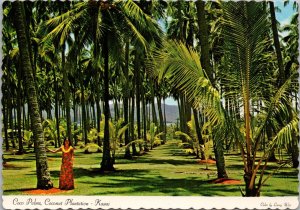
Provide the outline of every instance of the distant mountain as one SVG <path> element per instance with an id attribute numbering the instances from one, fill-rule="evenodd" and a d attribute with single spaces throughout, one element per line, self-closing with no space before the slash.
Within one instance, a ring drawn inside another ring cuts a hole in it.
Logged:
<path id="1" fill-rule="evenodd" d="M 179 117 L 179 111 L 178 106 L 174 105 L 167 105 L 167 104 L 165 105 L 166 113 L 167 123 L 176 123 L 176 122 Z M 114 110 L 112 105 L 110 103 L 110 107 L 111 115 L 114 116 Z M 155 106 L 157 118 L 159 117 L 158 115 L 158 111 L 157 104 L 155 104 Z M 162 103 L 162 110 L 164 113 L 164 107 Z M 135 121 L 136 119 L 136 111 L 135 113 Z M 149 111 L 149 104 L 147 107 Z M 152 113 L 151 109 L 150 107 L 151 115 Z"/>
<path id="2" fill-rule="evenodd" d="M 166 112 L 167 123 L 176 123 L 178 118 L 179 118 L 179 113 L 178 106 L 174 105 L 169 105 L 165 104 Z M 112 104 L 110 104 L 110 106 L 111 116 L 114 117 L 114 109 Z M 78 118 L 77 118 L 79 123 L 80 122 L 81 114 L 81 109 L 79 106 Z M 47 112 L 43 111 L 42 115 L 45 120 L 47 117 L 46 113 Z M 74 115 L 72 109 L 71 111 L 71 119 L 73 122 L 74 118 Z M 157 118 L 159 117 L 158 115 L 158 111 L 157 104 L 155 104 Z M 51 113 L 54 118 L 54 110 L 52 110 Z M 163 103 L 162 106 L 162 111 L 164 111 L 163 108 Z M 149 104 L 147 107 L 149 111 Z M 135 121 L 136 119 L 136 112 L 135 114 Z M 151 109 L 150 107 L 151 115 L 152 113 Z M 103 110 L 101 110 L 102 112 L 103 114 Z"/>

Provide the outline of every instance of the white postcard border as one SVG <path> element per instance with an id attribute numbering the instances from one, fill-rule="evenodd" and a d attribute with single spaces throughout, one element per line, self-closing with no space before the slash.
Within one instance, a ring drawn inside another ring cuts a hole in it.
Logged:
<path id="1" fill-rule="evenodd" d="M 256 198 L 250 197 L 216 197 L 194 196 L 45 196 L 8 196 L 2 196 L 4 209 L 81 209 L 159 209 L 217 209 L 232 209 L 236 208 L 241 209 L 298 209 L 299 205 L 299 201 L 297 196 L 269 197 L 260 197 Z"/>

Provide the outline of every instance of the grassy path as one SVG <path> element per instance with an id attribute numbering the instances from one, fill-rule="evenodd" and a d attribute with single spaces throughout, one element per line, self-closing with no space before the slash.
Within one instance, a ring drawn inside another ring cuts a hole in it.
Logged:
<path id="1" fill-rule="evenodd" d="M 72 195 L 146 195 L 150 196 L 155 195 L 176 195 L 185 196 L 189 195 L 200 196 L 240 196 L 239 185 L 209 184 L 209 180 L 216 178 L 216 167 L 213 165 L 209 165 L 209 170 L 204 170 L 206 165 L 197 163 L 197 160 L 192 156 L 187 156 L 182 150 L 177 147 L 179 141 L 171 140 L 164 145 L 157 147 L 146 154 L 131 160 L 121 159 L 117 159 L 115 164 L 116 172 L 111 172 L 103 174 L 99 173 L 101 158 L 101 154 L 97 153 L 91 154 L 84 154 L 82 150 L 78 149 L 75 154 L 74 172 L 75 176 L 75 190 L 59 194 Z M 3 170 L 4 183 L 3 188 L 5 195 L 12 194 L 24 194 L 24 190 L 35 187 L 36 183 L 34 154 L 30 153 L 22 156 L 4 154 L 10 166 Z M 270 179 L 261 196 L 290 195 L 298 195 L 297 186 L 298 186 L 297 171 L 288 167 L 285 171 Z M 226 158 L 227 170 L 230 178 L 242 179 L 243 171 L 241 163 L 238 156 L 234 155 L 228 156 L 227 154 Z M 61 159 L 60 154 L 54 154 L 50 153 L 48 159 L 49 166 L 54 187 L 58 187 L 58 182 Z"/>

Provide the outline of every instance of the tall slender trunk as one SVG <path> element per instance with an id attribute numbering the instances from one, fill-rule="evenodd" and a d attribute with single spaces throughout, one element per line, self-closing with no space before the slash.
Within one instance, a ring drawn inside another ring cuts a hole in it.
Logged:
<path id="1" fill-rule="evenodd" d="M 94 128 L 96 128 L 96 120 L 97 122 L 96 115 L 95 102 L 93 102 L 91 107 L 92 111 L 93 119 L 92 117 L 93 120 L 92 121 L 94 122 L 92 123 Z"/>
<path id="2" fill-rule="evenodd" d="M 10 100 L 7 100 L 8 117 L 9 124 L 9 128 L 13 130 L 14 130 L 13 119 L 13 107 L 12 103 L 13 97 L 10 89 L 9 94 L 9 96 Z M 11 136 L 10 134 L 12 144 L 12 148 L 16 149 L 15 139 L 14 139 L 15 137 L 14 132 L 11 132 Z"/>
<path id="3" fill-rule="evenodd" d="M 134 70 L 135 84 L 136 100 L 136 104 L 137 122 L 137 139 L 141 139 L 141 120 L 140 95 L 140 59 L 140 55 L 138 51 L 136 49 L 135 54 L 135 65 Z M 142 147 L 140 143 L 139 146 L 140 152 L 142 149 Z"/>
<path id="4" fill-rule="evenodd" d="M 55 146 L 57 149 L 58 145 L 61 145 L 60 134 L 59 117 L 59 106 L 58 102 L 59 104 L 59 99 L 58 82 L 56 78 L 56 74 L 55 70 L 53 70 L 54 79 L 55 99 L 55 112 L 56 124 L 57 140 L 56 142 L 55 140 Z"/>
<path id="5" fill-rule="evenodd" d="M 45 144 L 42 125 L 41 122 L 41 117 L 39 114 L 39 109 L 37 97 L 37 93 L 35 88 L 34 81 L 32 73 L 32 67 L 29 54 L 28 47 L 27 47 L 29 42 L 26 36 L 26 31 L 24 11 L 24 3 L 22 2 L 16 1 L 12 3 L 14 14 L 15 12 L 14 24 L 16 29 L 19 49 L 20 51 L 20 55 L 25 78 L 25 85 L 28 95 L 28 102 L 30 105 L 30 114 L 32 125 L 36 149 L 35 151 L 36 161 L 37 189 L 49 189 L 53 187 L 53 184 L 50 179 L 50 173 L 48 169 L 47 154 L 46 156 Z"/>
<path id="6" fill-rule="evenodd" d="M 126 125 L 130 122 L 128 121 L 129 115 L 129 103 L 128 105 L 129 97 L 129 92 L 128 88 L 124 88 L 124 97 L 123 101 L 124 107 L 124 122 Z M 125 51 L 125 63 L 124 72 L 126 83 L 127 85 L 129 82 L 128 76 L 129 72 L 129 41 L 126 42 Z M 129 129 L 126 129 L 125 134 L 125 145 L 127 145 L 130 143 L 129 138 Z M 130 148 L 128 147 L 126 147 L 125 152 L 125 158 L 127 159 L 131 159 L 132 157 L 130 153 Z"/>
<path id="7" fill-rule="evenodd" d="M 83 73 L 81 72 L 82 75 L 81 76 L 80 80 L 81 96 L 81 100 L 82 116 L 82 128 L 83 136 L 85 144 L 89 143 L 86 141 L 88 141 L 87 136 L 87 127 L 86 110 L 86 105 L 84 96 L 84 92 L 83 77 Z"/>
<path id="8" fill-rule="evenodd" d="M 85 103 L 86 111 L 86 128 L 87 134 L 89 132 L 90 128 L 91 117 L 90 114 L 90 105 L 88 101 Z"/>
<path id="9" fill-rule="evenodd" d="M 164 123 L 162 110 L 161 103 L 161 96 L 158 96 L 157 99 L 157 103 L 159 115 L 159 121 L 160 121 L 159 126 L 160 130 L 159 128 L 159 132 L 164 132 Z M 165 135 L 161 136 L 163 137 L 163 143 L 164 145 L 166 138 L 165 140 Z"/>
<path id="10" fill-rule="evenodd" d="M 104 131 L 103 152 L 102 160 L 101 165 L 101 171 L 109 171 L 114 170 L 113 164 L 113 160 L 111 156 L 110 149 L 109 128 L 109 111 L 110 113 L 109 106 L 109 61 L 108 40 L 108 34 L 104 34 L 103 48 L 104 66 L 104 96 L 103 94 L 104 102 L 104 112 L 105 120 Z"/>
<path id="11" fill-rule="evenodd" d="M 196 2 L 197 14 L 197 18 L 200 34 L 199 32 L 200 48 L 201 54 L 200 61 L 209 79 L 214 86 L 214 74 L 213 69 L 210 63 L 210 54 L 209 52 L 210 48 L 208 40 L 209 36 L 208 35 L 208 25 L 207 21 L 205 17 L 206 12 L 205 11 L 205 2 L 201 0 L 197 0 Z M 219 145 L 219 141 L 218 140 L 214 140 L 214 147 L 215 147 L 214 151 L 216 159 L 218 172 L 218 178 L 222 178 L 227 177 L 227 174 L 225 168 L 225 161 L 223 151 L 223 146 Z"/>
<path id="12" fill-rule="evenodd" d="M 146 104 L 144 94 L 144 89 L 143 84 L 141 87 L 142 107 L 143 124 L 143 135 L 144 145 L 144 149 L 145 151 L 149 151 L 149 149 L 147 143 L 147 119 L 146 108 Z"/>
<path id="13" fill-rule="evenodd" d="M 74 141 L 74 145 L 77 145 L 78 141 L 78 138 L 76 133 L 75 135 L 77 128 L 77 120 L 78 122 L 77 116 L 78 118 L 77 109 L 76 102 L 75 98 L 76 96 L 74 91 L 73 94 L 73 113 L 74 119 L 73 117 L 74 123 L 74 127 L 73 125 L 74 133 L 74 137 L 73 135 Z"/>
<path id="14" fill-rule="evenodd" d="M 185 98 L 183 94 L 180 94 L 179 107 L 180 124 L 180 129 L 182 132 L 187 133 L 188 131 L 187 127 L 186 112 L 186 107 Z M 184 142 L 187 140 L 183 137 L 184 136 L 180 137 L 183 142 Z"/>
<path id="15" fill-rule="evenodd" d="M 209 52 L 210 48 L 208 40 L 208 29 L 207 22 L 205 16 L 205 2 L 202 0 L 197 0 L 196 3 L 197 14 L 197 18 L 199 30 L 198 39 L 199 37 L 201 52 L 201 56 L 200 60 L 203 67 L 208 76 L 209 80 L 213 83 L 214 83 L 213 72 L 212 65 L 211 67 L 210 61 L 210 57 Z"/>
<path id="16" fill-rule="evenodd" d="M 100 127 L 101 115 L 100 100 L 100 93 L 99 86 L 100 85 L 96 84 L 97 86 L 96 101 L 96 105 L 97 121 L 97 132 L 100 133 L 101 129 Z M 102 143 L 99 135 L 97 137 L 97 144 L 100 146 L 102 146 Z M 97 81 L 99 81 L 99 79 L 97 77 L 96 75 Z"/>
<path id="17" fill-rule="evenodd" d="M 285 80 L 285 74 L 281 51 L 279 39 L 277 27 L 277 23 L 275 13 L 274 1 L 269 1 L 270 10 L 271 16 L 271 23 L 273 35 L 274 44 L 277 58 L 278 65 L 279 71 L 278 82 L 280 87 L 284 82 Z"/>
<path id="18" fill-rule="evenodd" d="M 151 95 L 152 95 L 151 98 L 151 102 L 152 116 L 152 122 L 156 125 L 158 124 L 157 119 L 155 107 L 155 99 L 154 90 L 152 86 Z"/>
<path id="19" fill-rule="evenodd" d="M 134 94 L 134 86 L 135 86 L 133 82 L 132 98 L 131 114 L 131 140 L 134 141 L 135 139 L 135 132 L 134 134 L 135 128 L 134 129 L 135 122 L 134 118 L 135 114 L 135 102 L 134 97 L 135 99 Z M 136 147 L 135 143 L 132 143 L 132 155 L 136 156 L 137 155 L 138 155 L 136 148 Z"/>
<path id="20" fill-rule="evenodd" d="M 202 137 L 200 124 L 199 122 L 198 113 L 196 109 L 193 109 L 193 112 L 195 124 L 197 137 L 200 147 L 201 159 L 204 160 L 205 160 L 205 157 L 203 149 L 202 149 L 204 145 L 204 142 Z"/>
<path id="21" fill-rule="evenodd" d="M 167 130 L 167 126 L 166 111 L 166 107 L 165 98 L 163 99 L 164 107 L 164 132 L 165 142 L 166 140 Z"/>
<path id="22" fill-rule="evenodd" d="M 8 125 L 7 114 L 7 110 L 6 99 L 7 101 L 6 95 L 3 89 L 2 89 L 3 93 L 2 102 L 3 119 L 4 129 L 4 139 L 6 151 L 10 150 L 9 149 L 8 131 Z M 3 88 L 4 84 L 3 84 L 2 88 Z"/>
<path id="23" fill-rule="evenodd" d="M 68 76 L 68 70 L 70 70 L 66 68 L 65 53 L 65 44 L 63 44 L 62 47 L 62 64 L 63 78 L 64 96 L 65 109 L 67 122 L 67 136 L 70 141 L 71 145 L 75 144 L 74 143 L 72 137 L 71 123 L 70 106 L 70 92 Z"/>
<path id="24" fill-rule="evenodd" d="M 17 68 L 17 80 L 18 78 L 17 87 L 17 118 L 18 136 L 18 141 L 19 145 L 18 154 L 23 154 L 24 152 L 22 139 L 22 135 L 21 118 L 21 80 L 22 82 L 21 73 L 21 69 L 22 67 L 21 62 L 18 62 L 19 64 Z"/>

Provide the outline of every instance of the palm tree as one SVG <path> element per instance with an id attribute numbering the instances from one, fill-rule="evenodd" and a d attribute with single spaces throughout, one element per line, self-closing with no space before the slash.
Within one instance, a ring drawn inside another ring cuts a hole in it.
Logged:
<path id="1" fill-rule="evenodd" d="M 34 84 L 32 66 L 27 45 L 28 47 L 28 38 L 30 38 L 26 36 L 26 27 L 24 13 L 24 3 L 16 1 L 12 3 L 12 7 L 14 11 L 15 16 L 15 20 L 14 24 L 17 32 L 18 43 L 20 51 L 20 55 L 24 73 L 25 77 L 25 86 L 28 93 L 28 102 L 31 109 L 30 114 L 35 142 L 36 153 L 36 161 L 37 183 L 37 189 L 48 189 L 54 187 L 50 179 L 50 173 L 49 173 L 44 139 L 39 108 L 37 100 L 37 95 Z"/>
<path id="2" fill-rule="evenodd" d="M 299 13 L 297 12 L 291 19 L 291 23 L 284 26 L 283 26 L 282 30 L 287 32 L 288 34 L 282 39 L 286 46 L 284 51 L 283 52 L 284 58 L 286 58 L 285 61 L 285 74 L 288 76 L 297 69 L 299 68 L 298 55 L 299 57 L 298 44 L 299 34 L 297 24 L 298 26 L 298 17 Z M 292 167 L 297 168 L 298 168 L 299 164 L 298 158 L 299 154 L 299 149 L 297 145 L 298 145 L 299 141 L 297 136 L 293 135 L 294 140 L 292 141 L 290 145 L 288 145 L 288 150 L 292 157 Z M 298 101 L 297 92 L 293 92 L 295 93 L 291 93 L 292 100 L 289 102 L 290 110 L 294 110 L 294 111 L 298 112 Z M 290 117 L 292 117 L 294 113 L 290 113 Z M 294 105 L 292 105 L 293 103 L 294 101 Z"/>
<path id="3" fill-rule="evenodd" d="M 233 89 L 235 94 L 242 100 L 244 115 L 242 121 L 245 133 L 241 133 L 240 129 L 240 122 L 231 118 L 223 107 L 221 97 L 218 91 L 211 83 L 206 73 L 202 68 L 198 54 L 192 49 L 187 49 L 183 43 L 174 42 L 166 42 L 162 51 L 155 54 L 154 61 L 160 64 L 161 71 L 160 76 L 168 79 L 170 84 L 179 90 L 185 92 L 188 100 L 193 101 L 194 108 L 201 108 L 214 129 L 212 133 L 217 148 L 222 147 L 224 136 L 230 134 L 234 134 L 233 138 L 236 138 L 240 146 L 245 173 L 244 176 L 246 192 L 244 196 L 259 196 L 261 188 L 265 182 L 269 177 L 263 179 L 264 174 L 269 155 L 274 148 L 286 144 L 291 141 L 292 133 L 298 133 L 297 125 L 298 119 L 295 114 L 291 120 L 288 120 L 284 127 L 276 129 L 276 135 L 272 138 L 268 147 L 256 165 L 256 154 L 259 142 L 264 138 L 262 131 L 266 131 L 268 122 L 274 123 L 277 119 L 277 114 L 287 107 L 283 104 L 288 98 L 288 94 L 293 88 L 297 74 L 293 73 L 283 84 L 281 87 L 276 89 L 276 84 L 273 85 L 269 92 L 272 96 L 270 100 L 264 100 L 264 107 L 257 116 L 250 116 L 250 99 L 255 99 L 255 94 L 260 93 L 267 89 L 266 83 L 272 76 L 264 75 L 264 69 L 262 65 L 262 57 L 266 43 L 264 39 L 268 28 L 263 26 L 268 25 L 267 18 L 264 8 L 261 3 L 251 2 L 227 2 L 222 4 L 224 12 L 224 22 L 223 35 L 226 41 L 224 47 L 225 53 L 231 57 L 229 66 L 231 74 L 227 74 L 227 81 Z M 256 177 L 261 167 L 260 177 L 258 183 L 254 182 Z M 261 168 L 263 162 L 266 164 Z M 287 119 L 286 115 L 281 116 Z M 251 124 L 256 127 L 251 128 Z"/>
<path id="4" fill-rule="evenodd" d="M 56 37 L 60 36 L 61 43 L 64 43 L 64 41 L 69 34 L 76 29 L 81 36 L 83 41 L 84 40 L 88 41 L 92 39 L 95 44 L 95 40 L 91 37 L 97 38 L 102 46 L 102 55 L 104 62 L 104 85 L 103 89 L 104 95 L 104 113 L 107 124 L 109 119 L 109 107 L 108 103 L 109 97 L 109 90 L 108 92 L 109 84 L 109 66 L 110 54 L 119 48 L 120 38 L 120 34 L 125 34 L 133 37 L 136 42 L 141 42 L 144 47 L 148 44 L 139 31 L 146 31 L 148 30 L 157 31 L 158 29 L 151 17 L 142 12 L 135 2 L 131 1 L 113 3 L 101 1 L 97 2 L 90 1 L 88 2 L 80 2 L 75 4 L 72 9 L 63 14 L 48 21 L 47 25 L 55 28 L 49 34 L 50 37 Z M 104 143 L 103 141 L 104 150 L 101 167 L 104 170 L 109 170 L 113 169 L 109 150 L 109 134 L 108 123 L 105 127 Z M 89 25 L 93 23 L 95 18 L 100 20 L 99 30 L 97 32 L 97 36 L 94 35 L 95 30 Z M 94 17 L 95 12 L 100 15 Z"/>

